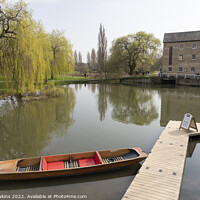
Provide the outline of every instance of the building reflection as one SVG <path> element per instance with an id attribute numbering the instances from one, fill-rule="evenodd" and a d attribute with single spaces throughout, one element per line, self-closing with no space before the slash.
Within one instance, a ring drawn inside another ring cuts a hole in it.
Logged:
<path id="1" fill-rule="evenodd" d="M 182 87 L 176 89 L 164 88 L 160 90 L 161 100 L 161 114 L 160 125 L 164 127 L 166 126 L 170 119 L 171 120 L 181 121 L 185 113 L 191 113 L 195 118 L 198 123 L 200 120 L 200 116 L 199 112 L 200 108 L 200 100 L 199 102 L 200 96 L 200 90 L 197 88 Z"/>
<path id="2" fill-rule="evenodd" d="M 190 138 L 187 151 L 187 157 L 192 157 L 193 154 L 197 144 L 200 143 L 200 136 L 193 136 L 195 137 L 190 137 Z"/>

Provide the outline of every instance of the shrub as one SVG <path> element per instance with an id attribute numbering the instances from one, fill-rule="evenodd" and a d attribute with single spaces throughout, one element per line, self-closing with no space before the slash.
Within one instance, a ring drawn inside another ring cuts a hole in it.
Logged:
<path id="1" fill-rule="evenodd" d="M 55 85 L 53 81 L 52 81 L 48 83 L 44 91 L 45 95 L 48 96 L 55 97 L 64 95 L 64 89 L 63 88 L 55 87 Z"/>

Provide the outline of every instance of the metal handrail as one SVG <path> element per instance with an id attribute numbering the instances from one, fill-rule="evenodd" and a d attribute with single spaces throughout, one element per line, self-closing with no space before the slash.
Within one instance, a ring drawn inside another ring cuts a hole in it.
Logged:
<path id="1" fill-rule="evenodd" d="M 196 78 L 200 79 L 200 75 L 192 74 L 187 74 L 173 73 L 160 73 L 160 77 L 168 77 L 166 78 L 172 77 L 176 77 L 177 78 L 182 77 L 186 79 L 187 78 L 191 78 L 196 79 Z"/>

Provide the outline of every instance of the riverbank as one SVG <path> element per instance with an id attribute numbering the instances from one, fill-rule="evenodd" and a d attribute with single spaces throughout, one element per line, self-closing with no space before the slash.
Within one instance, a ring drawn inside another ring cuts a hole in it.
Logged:
<path id="1" fill-rule="evenodd" d="M 103 78 L 99 78 L 89 77 L 86 78 L 82 77 L 77 77 L 73 76 L 73 77 L 66 76 L 60 77 L 56 77 L 52 80 L 49 80 L 47 84 L 43 85 L 45 89 L 49 83 L 50 86 L 51 84 L 55 84 L 56 88 L 59 86 L 65 85 L 76 84 L 103 84 L 101 83 L 107 84 L 105 83 L 114 84 L 126 84 L 130 85 L 137 84 L 160 84 L 160 80 L 159 77 L 155 77 L 154 75 L 149 76 L 148 74 L 148 76 L 144 76 L 126 77 L 121 77 L 111 76 L 107 79 Z M 16 90 L 9 87 L 9 84 L 4 80 L 0 82 L 0 99 L 5 99 L 9 96 L 13 96 L 13 95 L 17 94 Z M 47 96 L 51 96 L 53 95 L 44 95 L 45 92 L 39 92 L 39 94 L 34 93 L 32 94 L 23 94 L 22 97 L 23 100 L 36 100 L 46 98 Z M 54 92 L 53 96 L 56 96 L 57 96 L 55 92 Z"/>
<path id="2" fill-rule="evenodd" d="M 17 91 L 14 89 L 10 88 L 6 82 L 4 81 L 5 82 L 0 82 L 0 100 L 6 100 L 10 98 L 12 98 L 12 96 L 17 96 L 17 98 L 19 98 L 24 101 L 38 100 L 43 99 L 50 97 L 56 97 L 64 95 L 64 89 L 58 86 L 55 86 L 55 85 L 54 81 L 50 81 L 46 84 L 44 86 L 42 91 L 38 90 L 37 90 L 34 92 L 29 93 L 17 94 Z"/>
<path id="3" fill-rule="evenodd" d="M 132 77 L 128 76 L 130 77 L 109 76 L 105 80 L 105 77 L 95 77 L 89 76 L 85 78 L 86 77 L 80 76 L 64 76 L 56 77 L 52 80 L 48 80 L 48 83 L 44 85 L 44 89 L 48 84 L 54 83 L 56 87 L 64 85 L 77 84 L 100 84 L 104 83 L 115 84 L 136 85 L 141 84 L 155 85 L 168 84 L 180 85 L 189 86 L 200 86 L 200 79 L 176 78 L 167 80 L 163 79 L 165 78 L 159 77 L 157 73 L 153 73 L 155 74 L 151 74 L 145 75 L 143 76 L 139 75 Z M 7 85 L 5 79 L 0 77 L 0 99 L 4 99 L 17 93 L 14 89 L 9 88 L 8 83 Z M 38 95 L 36 98 L 34 95 L 26 95 L 29 96 L 34 96 L 30 99 L 38 99 Z M 28 99 L 28 97 L 25 98 Z M 45 97 L 40 97 L 43 98 Z"/>

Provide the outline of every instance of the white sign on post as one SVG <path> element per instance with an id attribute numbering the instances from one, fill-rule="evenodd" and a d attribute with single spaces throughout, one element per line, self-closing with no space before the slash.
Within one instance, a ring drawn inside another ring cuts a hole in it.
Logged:
<path id="1" fill-rule="evenodd" d="M 190 127 L 196 129 L 198 131 L 196 124 L 195 119 L 190 113 L 186 113 L 184 116 L 184 117 L 180 125 L 179 129 L 182 129 L 180 128 L 187 130 L 188 132 Z"/>
<path id="2" fill-rule="evenodd" d="M 187 112 L 184 116 L 181 126 L 181 128 L 188 129 L 189 129 L 190 123 L 191 123 L 192 115 L 188 113 Z"/>

